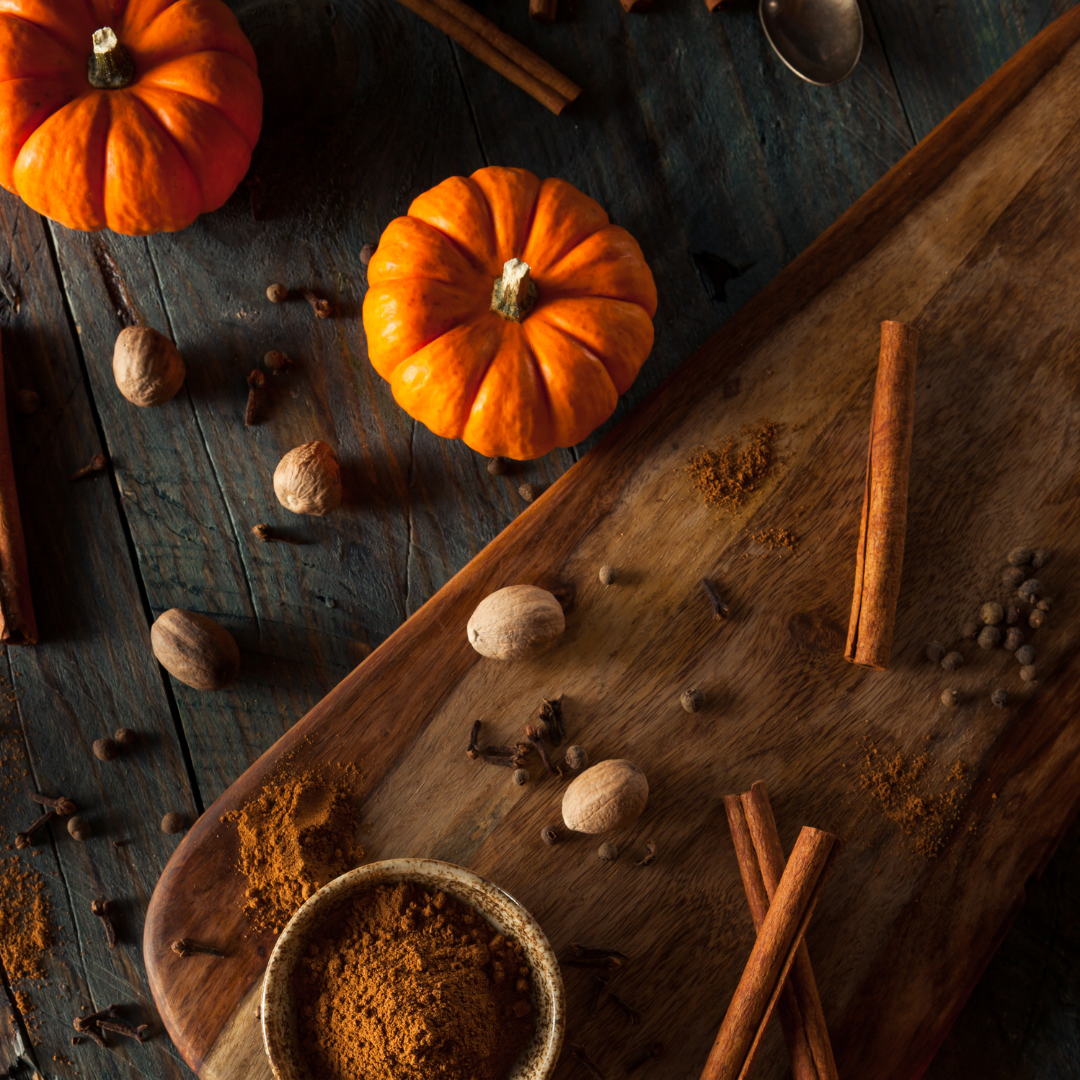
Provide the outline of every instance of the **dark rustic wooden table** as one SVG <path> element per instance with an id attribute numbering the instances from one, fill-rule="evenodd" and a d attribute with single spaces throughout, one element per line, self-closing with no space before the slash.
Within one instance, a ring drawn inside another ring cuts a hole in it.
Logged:
<path id="1" fill-rule="evenodd" d="M 163 1034 L 144 1045 L 68 1045 L 78 1007 L 126 1001 L 154 1019 L 141 959 L 141 922 L 156 879 L 177 841 L 157 827 L 168 809 L 192 818 L 521 510 L 517 483 L 550 481 L 587 447 L 553 454 L 504 478 L 490 478 L 477 455 L 410 422 L 367 363 L 359 316 L 366 280 L 357 254 L 415 195 L 448 176 L 497 162 L 564 178 L 588 192 L 641 241 L 661 293 L 654 354 L 614 420 L 634 406 L 987 76 L 1069 4 L 1042 0 L 871 0 L 862 63 L 844 85 L 822 90 L 797 81 L 769 50 L 752 9 L 710 16 L 702 0 L 659 0 L 652 15 L 626 16 L 617 0 L 564 0 L 558 25 L 530 23 L 525 0 L 479 3 L 486 14 L 583 85 L 582 99 L 558 119 L 391 0 L 239 0 L 233 5 L 257 52 L 266 98 L 264 130 L 248 180 L 224 208 L 179 234 L 142 239 L 74 233 L 40 218 L 5 193 L 0 208 L 5 247 L 0 301 L 7 388 L 39 391 L 42 411 L 10 418 L 42 644 L 3 656 L 17 703 L 0 721 L 0 815 L 8 838 L 33 815 L 20 790 L 29 785 L 75 797 L 96 835 L 80 845 L 58 828 L 34 849 L 61 929 L 47 986 L 30 985 L 32 1043 L 20 1068 L 63 1077 L 190 1076 Z M 1080 1076 L 1080 829 L 1074 827 L 1010 932 L 929 1073 L 932 1078 Z M 241 680 L 225 693 L 198 693 L 165 677 L 149 652 L 149 622 L 173 605 L 212 614 L 233 632 L 244 656 Z M 117 331 L 138 319 L 172 336 L 188 360 L 186 389 L 160 410 L 136 410 L 115 390 L 109 358 Z M 350 505 L 325 520 L 291 518 L 274 500 L 270 476 L 283 451 L 318 436 L 340 448 Z M 264 424 L 244 429 L 245 375 L 271 347 L 297 358 L 290 373 L 271 379 Z M 312 285 L 333 299 L 338 317 L 316 323 L 306 304 L 269 305 L 263 292 L 270 281 Z M 94 759 L 90 744 L 123 724 L 140 731 L 138 746 L 110 764 Z M 89 902 L 107 895 L 119 908 L 120 946 L 109 952 Z M 249 530 L 259 520 L 285 528 L 306 545 L 259 544 Z M 100 451 L 110 455 L 109 474 L 71 484 L 66 477 Z M 17 1044 L 19 1028 L 0 1018 L 0 1073 Z"/>

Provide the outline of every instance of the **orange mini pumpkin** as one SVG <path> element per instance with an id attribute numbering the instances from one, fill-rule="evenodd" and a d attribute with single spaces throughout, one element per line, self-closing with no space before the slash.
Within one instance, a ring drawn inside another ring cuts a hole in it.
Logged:
<path id="1" fill-rule="evenodd" d="M 523 169 L 489 167 L 468 177 L 452 177 L 413 201 L 407 215 L 390 222 L 369 265 L 363 319 L 372 366 L 390 383 L 397 403 L 438 435 L 461 439 L 481 454 L 526 459 L 578 443 L 609 417 L 651 351 L 657 298 L 653 277 L 635 240 L 624 229 L 611 224 L 599 204 L 560 179 L 541 180 Z"/>
<path id="2" fill-rule="evenodd" d="M 0 182 L 34 209 L 71 228 L 93 231 L 108 227 L 117 232 L 137 235 L 182 229 L 203 212 L 222 206 L 246 173 L 261 128 L 262 94 L 254 52 L 231 11 L 219 0 L 4 0 L 0 13 Z"/>

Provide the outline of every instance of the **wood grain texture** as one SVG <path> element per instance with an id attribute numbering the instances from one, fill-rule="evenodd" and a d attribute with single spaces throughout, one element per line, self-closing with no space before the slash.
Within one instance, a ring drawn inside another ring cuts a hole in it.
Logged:
<path id="1" fill-rule="evenodd" d="M 997 582 L 1003 553 L 1020 538 L 1054 549 L 1049 588 L 1065 597 L 1080 580 L 1074 540 L 1080 506 L 1070 457 L 1053 453 L 1080 412 L 1073 351 L 1078 313 L 1064 300 L 1080 250 L 1075 214 L 1080 141 L 1069 102 L 1080 86 L 1080 14 L 1060 21 L 909 156 L 595 452 L 586 456 L 241 778 L 195 827 L 164 873 L 147 925 L 146 950 L 152 986 L 175 1040 L 203 1076 L 233 1076 L 215 1042 L 226 1023 L 233 1041 L 245 1015 L 233 1011 L 258 980 L 270 941 L 250 935 L 209 984 L 169 954 L 170 939 L 212 916 L 224 936 L 242 934 L 234 839 L 217 819 L 265 783 L 286 751 L 296 759 L 363 763 L 372 857 L 413 854 L 450 858 L 494 877 L 533 910 L 558 948 L 575 936 L 618 937 L 636 960 L 626 991 L 648 1009 L 642 1037 L 680 1031 L 664 1070 L 688 1074 L 701 1066 L 723 1007 L 751 934 L 732 857 L 701 824 L 721 822 L 718 793 L 766 777 L 786 841 L 799 821 L 813 821 L 848 840 L 809 938 L 841 1075 L 905 1076 L 926 1063 L 991 952 L 1029 876 L 1043 866 L 1080 798 L 1076 621 L 1061 615 L 1040 642 L 1046 686 L 1024 687 L 1011 656 L 976 657 L 953 679 L 969 697 L 965 709 L 943 716 L 938 702 L 943 675 L 917 660 L 928 632 L 952 640 L 959 624 Z M 835 569 L 854 549 L 878 323 L 884 315 L 918 324 L 927 359 L 917 390 L 908 563 L 896 630 L 897 665 L 887 678 L 846 668 L 839 659 L 850 580 Z M 535 829 L 556 811 L 555 785 L 508 790 L 498 770 L 469 770 L 457 749 L 473 716 L 489 720 L 495 737 L 511 736 L 542 696 L 565 692 L 573 737 L 597 757 L 625 755 L 646 766 L 655 795 L 635 837 L 656 839 L 666 858 L 648 873 L 624 861 L 601 879 L 585 842 L 542 851 Z M 968 762 L 970 786 L 952 842 L 934 862 L 915 861 L 856 781 L 862 738 L 909 753 L 930 743 L 942 773 L 955 755 Z M 575 582 L 578 600 L 563 644 L 542 661 L 501 668 L 473 656 L 457 628 L 487 591 L 548 575 Z M 686 450 L 761 414 L 786 421 L 782 475 L 735 521 L 714 521 L 679 477 Z M 791 521 L 798 506 L 815 506 L 796 562 L 757 559 L 748 530 Z M 577 1036 L 608 1069 L 622 1061 L 609 1016 L 575 1022 Z M 705 574 L 726 583 L 737 616 L 717 632 L 695 585 Z M 677 707 L 678 689 L 692 682 L 707 690 L 714 707 L 689 722 Z M 603 590 L 594 575 L 602 561 L 627 569 L 626 586 Z M 775 1038 L 762 1050 L 761 1075 L 780 1074 L 784 1049 Z M 1015 705 L 993 711 L 987 695 L 1006 679 Z M 588 986 L 570 984 L 571 1008 L 579 1018 Z M 730 378 L 740 378 L 741 396 L 724 395 Z M 1024 446 L 1006 459 L 987 447 Z"/>

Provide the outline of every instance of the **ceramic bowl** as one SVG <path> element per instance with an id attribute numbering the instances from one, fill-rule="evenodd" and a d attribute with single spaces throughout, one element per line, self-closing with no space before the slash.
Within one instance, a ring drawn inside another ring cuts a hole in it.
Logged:
<path id="1" fill-rule="evenodd" d="M 271 955 L 265 974 L 261 1010 L 264 1045 L 276 1080 L 314 1080 L 299 1044 L 291 973 L 305 948 L 307 939 L 340 901 L 379 885 L 407 882 L 447 893 L 480 913 L 498 930 L 520 943 L 532 974 L 532 1001 L 536 1022 L 533 1037 L 508 1074 L 506 1080 L 549 1080 L 558 1061 L 565 1030 L 565 1003 L 561 972 L 553 951 L 538 923 L 524 908 L 499 887 L 463 867 L 435 860 L 408 858 L 371 863 L 348 872 L 324 886 L 298 909 L 282 932 Z"/>

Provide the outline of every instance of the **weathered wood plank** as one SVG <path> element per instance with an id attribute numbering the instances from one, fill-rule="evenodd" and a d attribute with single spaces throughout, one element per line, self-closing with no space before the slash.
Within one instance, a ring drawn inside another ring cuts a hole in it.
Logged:
<path id="1" fill-rule="evenodd" d="M 141 947 L 143 919 L 151 891 L 178 839 L 160 833 L 161 814 L 176 808 L 193 821 L 196 812 L 174 720 L 158 666 L 150 654 L 146 613 L 110 475 L 69 483 L 67 476 L 101 449 L 93 409 L 40 218 L 5 192 L 0 198 L 4 280 L 19 297 L 18 310 L 2 302 L 3 364 L 9 403 L 17 389 L 30 388 L 41 394 L 41 410 L 30 417 L 10 409 L 11 436 L 41 642 L 31 647 L 7 648 L 0 659 L 4 696 L 13 689 L 18 703 L 0 721 L 5 784 L 0 799 L 4 844 L 41 812 L 24 794 L 26 788 L 73 797 L 95 834 L 84 844 L 73 841 L 62 820 L 49 825 L 31 850 L 20 854 L 45 877 L 60 938 L 49 965 L 50 984 L 25 986 L 36 1009 L 28 1015 L 38 1066 L 51 1077 L 125 1078 L 133 1067 L 151 1077 L 182 1077 L 187 1071 L 160 1027 L 147 987 Z M 84 1005 L 96 1009 L 115 1001 L 157 1027 L 157 1037 L 144 1045 L 129 1044 L 106 1052 L 89 1043 L 71 1048 L 72 1019 Z M 126 725 L 139 732 L 139 744 L 107 764 L 92 756 L 92 742 Z M 116 950 L 107 950 L 100 922 L 89 909 L 95 897 L 116 902 L 120 940 Z M 54 1054 L 65 1055 L 73 1064 L 53 1061 Z"/>

